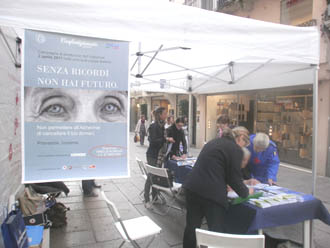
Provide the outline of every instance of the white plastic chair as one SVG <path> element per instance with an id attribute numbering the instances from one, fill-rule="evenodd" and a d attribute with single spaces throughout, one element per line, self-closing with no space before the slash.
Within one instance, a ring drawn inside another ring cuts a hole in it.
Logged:
<path id="1" fill-rule="evenodd" d="M 182 211 L 184 209 L 180 206 L 178 206 L 174 205 L 174 201 L 179 203 L 179 201 L 177 197 L 180 193 L 182 188 L 182 184 L 176 183 L 174 182 L 171 184 L 168 174 L 168 172 L 166 168 L 159 168 L 145 164 L 145 167 L 147 172 L 151 177 L 151 186 L 156 189 L 159 193 L 159 197 L 163 198 L 161 194 L 160 193 L 163 192 L 171 198 L 169 203 L 167 204 L 167 208 L 165 212 L 155 212 L 161 215 L 166 215 L 169 211 L 172 208 L 177 209 Z M 161 185 L 159 185 L 154 176 L 162 177 L 167 184 Z M 152 205 L 155 199 L 151 202 Z"/>
<path id="2" fill-rule="evenodd" d="M 120 245 L 119 248 L 123 246 L 125 242 L 129 242 L 136 248 L 140 248 L 136 240 L 148 237 L 152 237 L 150 241 L 147 244 L 146 248 L 149 247 L 157 235 L 161 233 L 161 228 L 153 221 L 147 216 L 143 216 L 126 220 L 122 220 L 120 215 L 114 203 L 113 203 L 108 199 L 103 191 L 101 191 L 101 195 L 106 202 L 108 207 L 110 208 L 110 211 L 115 220 L 115 225 L 120 234 L 124 240 Z"/>
<path id="3" fill-rule="evenodd" d="M 265 248 L 265 239 L 264 235 L 241 235 L 221 233 L 204 230 L 196 228 L 196 233 L 197 247 L 206 246 L 209 248 L 243 248 L 241 247 L 248 248 Z"/>
<path id="4" fill-rule="evenodd" d="M 147 170 L 146 172 L 145 166 L 143 161 L 136 157 L 136 160 L 141 172 L 141 174 L 145 181 L 147 180 Z M 143 197 L 141 197 L 144 193 L 144 188 L 140 193 L 139 195 L 140 199 Z"/>

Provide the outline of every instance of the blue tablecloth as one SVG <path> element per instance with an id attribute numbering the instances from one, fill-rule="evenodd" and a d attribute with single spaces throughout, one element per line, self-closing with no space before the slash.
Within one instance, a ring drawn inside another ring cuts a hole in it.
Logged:
<path id="1" fill-rule="evenodd" d="M 320 200 L 311 195 L 297 192 L 287 189 L 283 189 L 283 192 L 300 194 L 304 200 L 303 202 L 292 203 L 288 204 L 275 206 L 267 208 L 260 208 L 249 203 L 245 203 L 236 205 L 231 205 L 227 211 L 226 220 L 226 232 L 238 234 L 251 233 L 255 233 L 258 229 L 262 229 L 277 226 L 294 224 L 302 222 L 306 220 L 318 219 L 322 221 L 326 224 L 330 225 L 330 214 Z M 165 163 L 165 167 L 174 172 L 176 182 L 183 183 L 185 179 L 193 168 L 191 166 L 183 165 L 179 166 L 177 161 L 170 160 Z"/>
<path id="2" fill-rule="evenodd" d="M 192 169 L 193 168 L 189 165 L 178 165 L 178 161 L 173 160 L 169 160 L 165 162 L 164 167 L 167 168 L 173 172 L 174 172 L 175 182 L 178 183 L 183 183 L 188 175 Z"/>
<path id="3" fill-rule="evenodd" d="M 330 214 L 319 199 L 314 198 L 313 196 L 309 195 L 309 199 L 303 202 L 293 203 L 265 208 L 260 208 L 251 204 L 247 203 L 236 205 L 231 205 L 228 210 L 226 217 L 226 231 L 229 233 L 255 233 L 259 229 L 284 225 L 289 225 L 299 223 L 307 220 L 318 219 L 329 225 L 330 225 Z"/>

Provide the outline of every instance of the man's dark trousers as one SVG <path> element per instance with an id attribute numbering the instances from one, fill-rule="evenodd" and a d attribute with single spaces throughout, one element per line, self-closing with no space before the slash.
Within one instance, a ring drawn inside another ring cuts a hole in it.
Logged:
<path id="1" fill-rule="evenodd" d="M 191 248 L 196 247 L 196 238 L 195 229 L 201 227 L 203 217 L 205 217 L 208 225 L 208 230 L 218 232 L 225 232 L 224 223 L 225 215 L 226 211 L 224 207 L 214 202 L 200 196 L 186 189 L 186 207 L 187 211 L 186 218 L 186 227 L 184 233 L 183 248 Z"/>

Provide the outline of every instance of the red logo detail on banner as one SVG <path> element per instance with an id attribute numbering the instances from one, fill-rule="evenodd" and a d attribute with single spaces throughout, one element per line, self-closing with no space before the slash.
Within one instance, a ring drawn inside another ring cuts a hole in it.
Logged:
<path id="1" fill-rule="evenodd" d="M 9 153 L 8 157 L 9 161 L 11 161 L 13 156 L 13 151 L 12 144 L 10 144 L 9 149 Z"/>
<path id="2" fill-rule="evenodd" d="M 16 105 L 17 106 L 18 105 L 19 99 L 18 93 L 16 93 L 16 99 L 15 97 Z"/>
<path id="3" fill-rule="evenodd" d="M 256 157 L 255 159 L 254 157 L 254 163 L 257 164 L 258 164 L 262 161 L 258 160 L 260 159 Z"/>
<path id="4" fill-rule="evenodd" d="M 15 127 L 14 131 L 14 135 L 16 135 L 16 131 L 19 125 L 18 120 L 19 119 L 15 118 L 14 125 Z"/>

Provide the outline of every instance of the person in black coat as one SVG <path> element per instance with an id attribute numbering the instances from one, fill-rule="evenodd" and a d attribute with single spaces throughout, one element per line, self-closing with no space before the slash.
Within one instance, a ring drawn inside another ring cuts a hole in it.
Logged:
<path id="1" fill-rule="evenodd" d="M 181 118 L 177 118 L 177 119 L 174 124 L 173 124 L 166 130 L 167 134 L 167 137 L 169 142 L 173 142 L 172 145 L 171 149 L 168 155 L 168 158 L 177 160 L 178 159 L 184 159 L 186 158 L 187 150 L 187 145 L 184 132 L 182 128 L 184 125 L 184 117 L 179 117 Z M 182 143 L 183 150 L 181 153 L 180 148 L 180 143 Z"/>
<path id="2" fill-rule="evenodd" d="M 237 128 L 232 130 L 228 128 L 224 130 L 222 138 L 217 138 L 209 142 L 203 147 L 191 172 L 183 185 L 186 191 L 186 205 L 187 209 L 186 218 L 186 225 L 184 233 L 183 248 L 191 248 L 196 247 L 196 240 L 195 229 L 200 228 L 203 217 L 205 217 L 210 231 L 225 232 L 224 221 L 225 212 L 228 207 L 227 196 L 227 184 L 241 197 L 247 197 L 253 190 L 249 190 L 243 182 L 241 171 L 243 152 L 241 148 L 249 144 L 248 136 Z"/>
<path id="3" fill-rule="evenodd" d="M 146 153 L 147 161 L 148 164 L 152 166 L 157 166 L 157 162 L 158 154 L 160 150 L 166 141 L 165 134 L 164 124 L 167 117 L 167 110 L 162 107 L 158 107 L 154 112 L 154 117 L 155 121 L 150 125 L 148 131 L 149 135 L 148 138 L 149 142 L 149 146 Z M 150 190 L 151 184 L 149 176 L 145 184 L 144 190 L 145 206 L 150 209 Z M 153 199 L 156 195 L 156 192 L 153 188 L 152 193 Z"/>
<path id="4" fill-rule="evenodd" d="M 91 179 L 93 180 L 82 180 L 82 184 L 83 194 L 85 197 L 98 197 L 98 195 L 95 191 L 94 193 L 94 188 L 101 188 L 101 185 L 96 184 L 95 181 L 96 180 Z"/>

